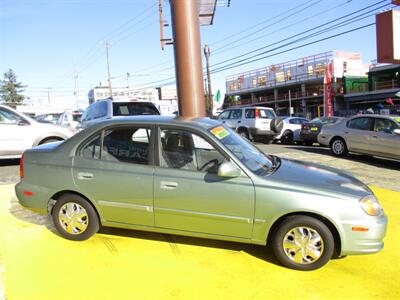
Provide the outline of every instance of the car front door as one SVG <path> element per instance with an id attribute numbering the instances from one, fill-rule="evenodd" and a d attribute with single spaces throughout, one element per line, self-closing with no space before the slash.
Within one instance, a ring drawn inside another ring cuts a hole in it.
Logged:
<path id="1" fill-rule="evenodd" d="M 177 230 L 225 236 L 239 237 L 247 239 L 251 237 L 253 225 L 255 193 L 252 180 L 244 174 L 235 178 L 222 178 L 217 175 L 218 165 L 227 160 L 227 156 L 223 154 L 213 146 L 213 142 L 206 137 L 188 130 L 164 127 L 159 130 L 159 151 L 160 165 L 155 168 L 154 187 L 154 202 L 155 226 Z"/>
<path id="2" fill-rule="evenodd" d="M 394 133 L 394 129 L 400 129 L 398 125 L 393 121 L 388 119 L 382 118 L 376 118 L 374 126 L 374 132 L 371 139 L 371 153 L 379 156 L 380 155 L 393 158 L 400 159 L 400 135 Z"/>
<path id="3" fill-rule="evenodd" d="M 0 107 L 0 156 L 9 156 L 20 155 L 26 149 L 32 147 L 33 141 L 35 136 L 31 125 L 29 121 L 10 110 L 2 107 Z"/>
<path id="4" fill-rule="evenodd" d="M 356 118 L 350 119 L 346 125 L 345 132 L 344 132 L 348 150 L 353 151 L 365 153 L 370 153 L 370 142 L 373 132 L 372 132 L 374 120 L 372 117 L 358 117 Z"/>
<path id="5" fill-rule="evenodd" d="M 153 207 L 153 168 L 152 131 L 150 127 L 126 126 L 124 127 L 113 127 L 97 133 L 85 141 L 78 149 L 73 161 L 73 176 L 78 190 L 96 203 L 100 209 L 102 220 L 114 224 L 126 224 L 150 226 L 154 226 Z"/>
<path id="6" fill-rule="evenodd" d="M 230 116 L 229 115 L 229 119 L 226 120 L 226 123 L 230 128 L 235 129 L 241 126 L 242 120 L 242 109 L 234 109 L 233 111 L 232 109 Z"/>

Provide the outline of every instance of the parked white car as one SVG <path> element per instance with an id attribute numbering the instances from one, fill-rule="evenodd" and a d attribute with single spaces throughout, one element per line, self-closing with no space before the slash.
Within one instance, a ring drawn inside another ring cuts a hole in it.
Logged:
<path id="1" fill-rule="evenodd" d="M 82 112 L 76 111 L 67 111 L 63 113 L 59 116 L 59 117 L 56 124 L 64 127 L 68 127 L 73 129 L 77 129 L 80 125 L 81 118 L 82 116 Z"/>
<path id="2" fill-rule="evenodd" d="M 246 107 L 231 107 L 226 109 L 218 116 L 218 120 L 225 124 L 236 131 L 243 137 L 250 140 L 259 139 L 266 143 L 272 142 L 272 141 L 277 134 L 271 130 L 271 121 L 277 116 L 272 108 L 248 106 Z"/>
<path id="3" fill-rule="evenodd" d="M 300 142 L 301 140 L 300 135 L 301 129 L 301 125 L 309 122 L 307 119 L 299 117 L 287 117 L 283 118 L 280 118 L 282 123 L 283 124 L 277 124 L 277 127 L 281 127 L 280 132 L 275 138 L 276 141 L 281 141 L 282 144 L 291 144 L 294 142 Z"/>
<path id="4" fill-rule="evenodd" d="M 0 159 L 4 159 L 19 158 L 25 150 L 41 144 L 64 140 L 72 136 L 73 134 L 72 130 L 63 127 L 48 123 L 40 123 L 29 117 L 16 111 L 9 107 L 0 104 Z"/>

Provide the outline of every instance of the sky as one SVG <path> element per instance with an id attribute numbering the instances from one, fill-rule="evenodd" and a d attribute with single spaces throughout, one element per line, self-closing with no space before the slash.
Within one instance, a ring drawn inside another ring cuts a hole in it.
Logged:
<path id="1" fill-rule="evenodd" d="M 0 0 L 0 76 L 10 69 L 14 70 L 18 81 L 26 86 L 24 94 L 31 99 L 26 102 L 37 105 L 50 103 L 55 106 L 75 107 L 76 103 L 74 93 L 76 76 L 79 104 L 82 109 L 88 105 L 87 94 L 91 88 L 107 81 L 106 42 L 110 44 L 109 52 L 112 86 L 127 86 L 140 88 L 168 83 L 174 80 L 173 46 L 169 45 L 162 51 L 160 45 L 158 0 Z M 374 23 L 374 14 L 392 7 L 390 0 L 232 0 L 228 8 L 225 4 L 229 1 L 219 0 L 213 25 L 201 27 L 201 44 L 209 44 L 211 51 L 212 88 L 214 95 L 218 89 L 225 94 L 225 78 L 231 75 L 331 50 L 340 50 L 361 53 L 364 64 L 376 59 L 376 41 L 374 25 L 350 32 L 351 30 Z M 244 58 L 262 51 L 268 51 L 264 58 L 254 62 L 225 70 L 215 71 L 229 63 L 231 58 Z M 163 0 L 164 19 L 170 24 L 170 8 L 168 0 Z M 349 33 L 288 51 L 293 48 L 346 31 Z M 165 27 L 165 38 L 172 37 L 171 27 Z M 344 25 L 331 31 L 319 32 L 334 25 Z M 316 33 L 308 39 L 304 37 Z"/>

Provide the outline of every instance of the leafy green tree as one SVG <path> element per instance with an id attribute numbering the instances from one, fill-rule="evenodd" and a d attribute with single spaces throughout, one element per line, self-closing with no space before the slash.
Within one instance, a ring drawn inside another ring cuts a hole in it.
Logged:
<path id="1" fill-rule="evenodd" d="M 19 104 L 23 101 L 25 97 L 21 94 L 24 90 L 22 89 L 26 86 L 24 86 L 19 82 L 17 82 L 16 76 L 13 70 L 9 68 L 9 71 L 3 74 L 4 78 L 4 79 L 0 81 L 0 99 L 5 103 Z"/>

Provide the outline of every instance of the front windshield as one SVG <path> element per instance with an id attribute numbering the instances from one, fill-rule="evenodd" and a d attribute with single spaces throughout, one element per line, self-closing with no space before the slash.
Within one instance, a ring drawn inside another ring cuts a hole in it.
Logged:
<path id="1" fill-rule="evenodd" d="M 222 126 L 218 126 L 211 129 L 210 131 L 217 139 L 221 141 L 223 145 L 229 149 L 247 168 L 257 175 L 262 176 L 269 174 L 274 170 L 276 164 L 273 162 L 276 161 L 272 157 L 265 154 L 255 147 L 250 143 L 241 137 L 234 131 L 228 128 Z"/>

